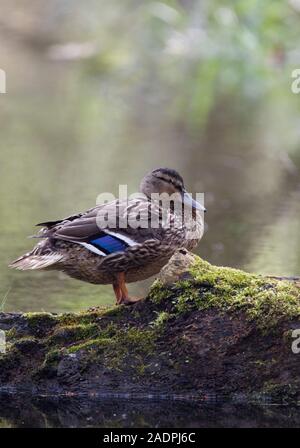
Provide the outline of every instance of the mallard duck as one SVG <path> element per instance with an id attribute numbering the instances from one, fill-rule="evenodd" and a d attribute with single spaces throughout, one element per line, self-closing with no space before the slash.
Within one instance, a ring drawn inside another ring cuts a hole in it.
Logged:
<path id="1" fill-rule="evenodd" d="M 159 168 L 146 175 L 140 185 L 141 196 L 127 199 L 120 199 L 99 205 L 84 212 L 70 216 L 64 219 L 39 223 L 42 228 L 35 237 L 41 240 L 31 251 L 11 263 L 10 267 L 22 270 L 59 270 L 74 278 L 94 284 L 112 284 L 115 294 L 117 304 L 129 304 L 137 301 L 129 296 L 126 283 L 140 281 L 158 273 L 179 248 L 193 249 L 197 245 L 203 234 L 203 215 L 204 207 L 186 192 L 182 177 L 175 170 L 167 168 Z M 176 199 L 166 208 L 162 202 L 152 200 L 154 194 L 174 194 Z M 175 204 L 187 205 L 191 211 L 189 219 L 183 219 L 183 206 L 179 213 Z M 104 226 L 102 217 L 109 217 Z M 139 225 L 127 225 L 135 222 Z M 167 220 L 170 225 L 165 225 Z"/>

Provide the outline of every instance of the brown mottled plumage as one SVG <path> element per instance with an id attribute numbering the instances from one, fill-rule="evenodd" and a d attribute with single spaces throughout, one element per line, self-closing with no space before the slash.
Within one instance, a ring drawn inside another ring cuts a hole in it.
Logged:
<path id="1" fill-rule="evenodd" d="M 117 298 L 117 303 L 131 303 L 126 287 L 125 282 L 133 282 L 145 279 L 159 272 L 177 250 L 182 247 L 192 249 L 197 245 L 203 234 L 203 221 L 200 213 L 201 205 L 192 200 L 185 190 L 183 180 L 176 171 L 165 168 L 160 168 L 148 174 L 142 181 L 140 189 L 144 196 L 126 200 L 119 200 L 99 205 L 85 212 L 60 220 L 41 223 L 42 228 L 36 237 L 42 239 L 31 252 L 14 261 L 10 266 L 22 270 L 50 269 L 63 271 L 73 278 L 96 284 L 112 284 Z M 175 206 L 165 209 L 163 204 L 150 200 L 151 193 L 159 193 L 178 194 L 179 201 L 189 203 L 193 210 L 191 222 L 184 222 L 178 225 L 178 220 L 183 217 L 176 212 Z M 123 223 L 136 221 L 137 217 L 148 224 L 146 229 L 142 224 L 136 228 L 128 225 L 125 229 Z M 189 239 L 188 232 L 194 230 L 193 239 Z M 170 223 L 168 227 L 164 226 L 166 216 Z M 106 226 L 101 227 L 101 223 L 105 222 Z M 100 223 L 100 218 L 104 218 Z"/>

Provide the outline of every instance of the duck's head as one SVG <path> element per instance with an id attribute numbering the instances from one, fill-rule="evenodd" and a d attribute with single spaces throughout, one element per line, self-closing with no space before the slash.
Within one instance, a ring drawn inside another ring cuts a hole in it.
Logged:
<path id="1" fill-rule="evenodd" d="M 206 211 L 204 207 L 199 202 L 195 201 L 192 197 L 186 190 L 184 184 L 183 178 L 176 170 L 168 168 L 158 168 L 147 174 L 142 181 L 140 187 L 140 191 L 148 197 L 150 198 L 153 193 L 173 195 L 176 194 L 181 201 L 188 206 L 201 211 Z"/>

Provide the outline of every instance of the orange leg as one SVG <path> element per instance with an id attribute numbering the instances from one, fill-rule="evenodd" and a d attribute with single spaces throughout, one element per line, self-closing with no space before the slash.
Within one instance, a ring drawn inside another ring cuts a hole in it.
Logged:
<path id="1" fill-rule="evenodd" d="M 119 304 L 123 304 L 128 305 L 134 303 L 140 299 L 136 299 L 130 298 L 128 292 L 125 281 L 125 274 L 126 273 L 122 272 L 117 274 L 115 282 L 113 284 L 113 288 L 115 293 L 116 299 L 116 303 Z"/>
<path id="2" fill-rule="evenodd" d="M 120 287 L 118 283 L 113 283 L 113 287 L 116 298 L 116 304 L 120 304 L 122 300 L 122 292 Z"/>

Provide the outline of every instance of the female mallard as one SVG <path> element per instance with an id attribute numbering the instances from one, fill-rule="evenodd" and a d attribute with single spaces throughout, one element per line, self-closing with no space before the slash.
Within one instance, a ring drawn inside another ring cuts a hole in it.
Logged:
<path id="1" fill-rule="evenodd" d="M 159 272 L 177 250 L 183 248 L 192 249 L 197 245 L 203 234 L 202 205 L 194 200 L 186 191 L 182 177 L 174 170 L 160 167 L 145 176 L 141 183 L 140 190 L 143 195 L 134 199 L 118 200 L 99 205 L 85 212 L 60 220 L 37 224 L 43 227 L 36 237 L 42 239 L 31 252 L 14 261 L 10 266 L 21 270 L 40 269 L 60 270 L 72 277 L 95 284 L 112 284 L 116 296 L 117 304 L 128 304 L 134 302 L 129 297 L 125 282 L 134 282 L 145 279 Z M 152 194 L 173 195 L 173 199 L 166 207 L 164 201 L 154 201 Z M 188 205 L 190 213 L 186 213 L 187 208 L 181 205 Z"/>

